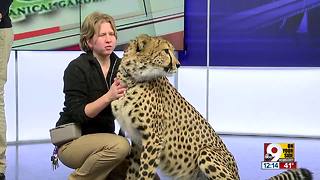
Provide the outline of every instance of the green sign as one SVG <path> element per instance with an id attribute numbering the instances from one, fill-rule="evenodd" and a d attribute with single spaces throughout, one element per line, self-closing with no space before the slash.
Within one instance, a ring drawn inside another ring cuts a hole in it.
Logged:
<path id="1" fill-rule="evenodd" d="M 80 5 L 85 4 L 104 1 L 105 0 L 14 0 L 10 8 L 10 10 L 9 14 L 13 22 L 16 22 L 25 20 L 27 16 L 37 14 L 41 14 L 50 12 L 63 8 L 69 8 L 80 7 Z"/>

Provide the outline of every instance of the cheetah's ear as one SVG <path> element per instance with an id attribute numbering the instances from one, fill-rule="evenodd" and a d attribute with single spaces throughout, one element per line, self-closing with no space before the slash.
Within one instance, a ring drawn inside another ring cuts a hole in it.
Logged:
<path id="1" fill-rule="evenodd" d="M 137 45 L 137 52 L 139 52 L 143 50 L 145 46 L 150 40 L 151 37 L 150 36 L 146 34 L 141 34 L 143 35 L 138 36 L 137 41 L 138 42 Z"/>
<path id="2" fill-rule="evenodd" d="M 124 52 L 124 55 L 131 55 L 136 53 L 137 49 L 137 40 L 131 40 L 126 48 Z"/>

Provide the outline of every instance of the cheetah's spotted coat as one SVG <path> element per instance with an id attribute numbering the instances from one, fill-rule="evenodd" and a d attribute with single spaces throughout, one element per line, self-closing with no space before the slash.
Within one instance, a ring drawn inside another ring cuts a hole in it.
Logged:
<path id="1" fill-rule="evenodd" d="M 127 179 L 131 180 L 142 179 L 140 180 L 153 179 L 157 168 L 160 168 L 164 173 L 177 179 L 185 180 L 198 179 L 216 179 L 235 180 L 239 179 L 237 166 L 234 158 L 220 138 L 211 127 L 210 125 L 192 105 L 185 100 L 181 95 L 170 83 L 166 77 L 169 74 L 175 73 L 180 65 L 174 54 L 173 46 L 167 41 L 161 38 L 153 37 L 143 35 L 130 42 L 129 46 L 125 53 L 119 68 L 118 77 L 129 86 L 124 97 L 112 102 L 112 110 L 120 125 L 128 134 L 132 141 L 131 165 L 127 173 Z"/>

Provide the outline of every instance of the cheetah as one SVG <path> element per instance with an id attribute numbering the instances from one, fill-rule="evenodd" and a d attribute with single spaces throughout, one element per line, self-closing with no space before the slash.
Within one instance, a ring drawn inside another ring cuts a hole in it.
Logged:
<path id="1" fill-rule="evenodd" d="M 147 35 L 142 35 L 130 42 L 124 54 L 117 76 L 120 80 L 128 86 L 126 93 L 122 98 L 112 102 L 112 111 L 119 123 L 121 128 L 126 131 L 132 142 L 132 150 L 130 160 L 130 165 L 127 175 L 128 180 L 142 179 L 141 180 L 153 179 L 157 168 L 161 169 L 162 172 L 177 179 L 185 180 L 192 179 L 218 179 L 235 180 L 239 179 L 238 170 L 234 157 L 228 150 L 223 142 L 210 125 L 192 105 L 186 101 L 176 89 L 171 84 L 166 76 L 175 73 L 180 65 L 174 54 L 174 48 L 168 41 L 158 37 L 151 37 Z"/>
<path id="2" fill-rule="evenodd" d="M 130 166 L 127 172 L 126 180 L 150 180 L 154 179 L 156 172 L 157 167 L 165 174 L 176 180 L 221 180 L 240 180 L 237 164 L 234 157 L 218 135 L 211 126 L 193 106 L 172 86 L 167 77 L 177 72 L 180 64 L 174 53 L 174 49 L 171 43 L 166 40 L 159 37 L 151 37 L 147 35 L 141 35 L 130 42 L 128 47 L 125 52 L 116 77 L 128 86 L 125 95 L 111 103 L 112 111 L 121 127 L 128 135 L 132 143 L 132 148 L 130 156 Z M 273 179 L 283 178 L 287 180 L 298 180 L 302 179 L 311 180 L 312 176 L 309 170 L 301 168 L 296 170 L 288 171 L 270 178 Z"/>

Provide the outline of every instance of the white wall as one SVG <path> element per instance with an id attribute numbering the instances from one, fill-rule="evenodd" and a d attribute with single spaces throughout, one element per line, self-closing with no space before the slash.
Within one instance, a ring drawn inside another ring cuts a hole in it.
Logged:
<path id="1" fill-rule="evenodd" d="M 278 135 L 320 136 L 320 131 L 316 131 L 320 125 L 319 119 L 320 113 L 318 109 L 320 105 L 320 68 L 223 68 L 189 67 L 181 67 L 176 76 L 170 78 L 171 82 L 176 85 L 179 91 L 204 117 L 208 117 L 209 121 L 218 133 L 245 134 Z M 64 97 L 62 92 L 63 84 L 62 78 L 64 69 L 71 60 L 78 56 L 80 52 L 71 52 L 19 51 L 16 56 L 12 52 L 8 71 L 8 80 L 5 91 L 5 98 L 8 129 L 8 141 L 16 141 L 16 133 L 20 141 L 49 139 L 49 129 L 54 127 L 63 106 Z"/>
<path id="2" fill-rule="evenodd" d="M 177 88 L 182 95 L 183 96 L 196 108 L 203 117 L 206 117 L 207 110 L 206 106 L 207 100 L 207 72 L 206 67 L 180 67 L 178 73 L 178 80 L 177 78 L 178 83 L 176 84 L 178 84 Z"/>
<path id="3" fill-rule="evenodd" d="M 10 59 L 8 70 L 8 79 L 5 92 L 5 99 L 8 129 L 7 131 L 8 137 L 8 141 L 15 141 L 17 137 L 16 136 L 18 133 L 18 140 L 29 140 L 48 139 L 49 135 L 49 129 L 53 127 L 58 118 L 63 105 L 62 80 L 64 70 L 69 61 L 79 55 L 79 52 L 60 52 L 58 53 L 53 51 L 49 52 L 41 51 L 19 51 L 16 55 L 12 53 Z"/>
<path id="4" fill-rule="evenodd" d="M 275 135 L 315 136 L 320 136 L 320 113 L 319 109 L 320 105 L 320 68 L 210 68 L 209 89 L 210 94 L 209 99 L 209 120 L 219 132 L 230 133 L 256 134 Z"/>
<path id="5" fill-rule="evenodd" d="M 7 80 L 6 84 L 5 85 L 4 97 L 5 105 L 5 110 L 7 126 L 7 140 L 10 141 L 15 141 L 16 139 L 16 113 L 17 115 L 16 108 L 16 89 L 15 82 L 16 84 L 15 70 L 16 64 L 14 51 L 12 51 L 10 57 L 8 65 Z"/>
<path id="6" fill-rule="evenodd" d="M 62 110 L 64 97 L 62 92 L 63 86 L 63 72 L 69 62 L 80 54 L 77 52 L 60 52 L 58 53 L 53 51 L 49 52 L 41 51 L 19 51 L 18 54 L 17 84 L 18 90 L 18 110 L 19 132 L 19 140 L 47 139 L 49 136 L 49 129 L 55 126 L 55 124 L 59 117 L 59 112 Z"/>

